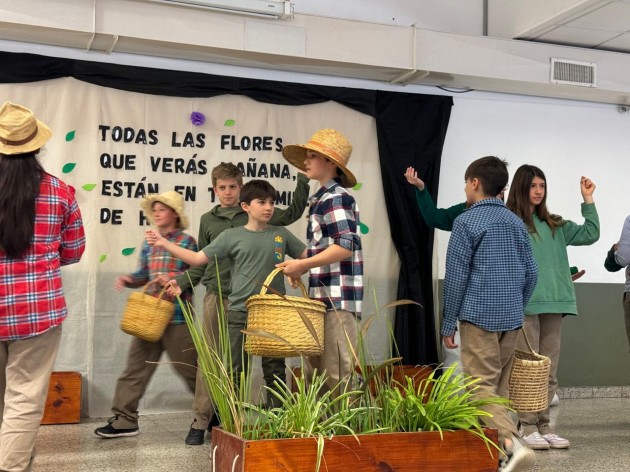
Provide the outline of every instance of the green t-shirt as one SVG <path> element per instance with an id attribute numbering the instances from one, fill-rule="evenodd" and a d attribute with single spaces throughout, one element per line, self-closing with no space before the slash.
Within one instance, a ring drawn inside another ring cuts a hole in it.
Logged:
<path id="1" fill-rule="evenodd" d="M 246 311 L 245 302 L 250 296 L 259 293 L 264 281 L 271 271 L 275 269 L 275 265 L 283 261 L 286 254 L 297 259 L 307 246 L 303 243 L 284 227 L 269 226 L 263 231 L 252 231 L 242 227 L 234 228 L 225 230 L 209 245 L 202 249 L 209 260 L 209 264 L 213 264 L 216 258 L 229 260 L 231 281 L 231 292 L 229 296 L 230 310 L 239 311 Z M 280 293 L 285 294 L 284 276 L 277 275 L 270 285 Z"/>

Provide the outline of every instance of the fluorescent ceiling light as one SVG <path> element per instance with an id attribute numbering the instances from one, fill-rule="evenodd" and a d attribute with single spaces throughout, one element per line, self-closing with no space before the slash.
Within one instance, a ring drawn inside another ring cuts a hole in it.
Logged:
<path id="1" fill-rule="evenodd" d="M 148 0 L 148 1 L 202 9 L 231 13 L 249 15 L 268 18 L 285 19 L 292 16 L 292 6 L 289 0 L 278 1 L 268 0 Z"/>

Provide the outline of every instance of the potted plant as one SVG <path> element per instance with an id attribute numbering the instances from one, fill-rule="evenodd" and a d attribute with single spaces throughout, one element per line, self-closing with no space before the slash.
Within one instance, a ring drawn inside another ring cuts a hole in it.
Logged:
<path id="1" fill-rule="evenodd" d="M 293 375 L 294 390 L 278 380 L 275 390 L 268 390 L 267 394 L 275 395 L 281 403 L 280 407 L 268 409 L 250 403 L 251 372 L 242 372 L 238 380 L 233 378 L 225 317 L 221 315 L 219 325 L 219 346 L 212 350 L 207 340 L 211 339 L 196 322 L 192 306 L 183 306 L 186 320 L 199 354 L 199 364 L 221 421 L 221 428 L 214 428 L 212 434 L 212 472 L 318 471 L 322 469 L 338 472 L 394 470 L 398 471 L 429 470 L 496 471 L 499 457 L 496 430 L 484 429 L 478 419 L 489 414 L 481 409 L 488 403 L 508 404 L 506 398 L 478 399 L 474 396 L 477 380 L 455 372 L 455 365 L 440 373 L 434 369 L 418 380 L 404 374 L 399 365 L 400 358 L 394 358 L 368 369 L 360 336 L 359 353 L 355 353 L 361 383 L 353 382 L 358 387 L 335 397 L 323 389 L 326 377 L 316 372 L 308 383 L 300 376 Z M 256 332 L 258 336 L 278 337 L 271 333 Z"/>

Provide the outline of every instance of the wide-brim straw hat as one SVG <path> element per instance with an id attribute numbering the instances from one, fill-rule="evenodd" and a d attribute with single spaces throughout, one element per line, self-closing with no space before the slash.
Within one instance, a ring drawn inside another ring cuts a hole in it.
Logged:
<path id="1" fill-rule="evenodd" d="M 344 186 L 348 188 L 354 187 L 357 182 L 356 178 L 347 166 L 352 151 L 352 147 L 348 139 L 339 132 L 333 129 L 321 129 L 314 133 L 307 143 L 299 145 L 288 145 L 284 147 L 282 153 L 286 160 L 301 170 L 305 170 L 304 160 L 306 155 L 307 150 L 312 150 L 320 153 L 336 164 L 338 168 L 342 171 L 341 181 Z"/>
<path id="2" fill-rule="evenodd" d="M 0 109 L 0 153 L 6 155 L 12 155 L 23 154 L 39 150 L 51 138 L 52 133 L 49 127 L 41 121 L 37 120 L 31 110 L 21 105 L 9 102 L 5 102 Z"/>
<path id="3" fill-rule="evenodd" d="M 140 204 L 141 208 L 151 224 L 151 225 L 155 225 L 152 214 L 152 207 L 155 202 L 159 202 L 169 207 L 174 211 L 175 211 L 179 218 L 179 226 L 181 230 L 188 228 L 189 224 L 188 219 L 184 212 L 184 200 L 181 194 L 175 191 L 168 191 L 160 194 L 151 194 L 142 200 Z"/>

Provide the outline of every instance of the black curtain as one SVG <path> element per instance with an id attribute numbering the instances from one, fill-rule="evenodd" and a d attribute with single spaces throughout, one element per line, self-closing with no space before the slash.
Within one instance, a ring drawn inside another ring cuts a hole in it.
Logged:
<path id="1" fill-rule="evenodd" d="M 419 216 L 412 187 L 402 177 L 407 166 L 414 166 L 427 183 L 435 199 L 437 194 L 441 154 L 453 100 L 448 97 L 378 91 L 239 78 L 56 58 L 29 54 L 0 52 L 0 83 L 22 83 L 68 77 L 98 85 L 128 91 L 158 95 L 186 97 L 209 97 L 226 94 L 244 95 L 260 102 L 285 105 L 307 105 L 332 100 L 375 118 L 385 200 L 393 240 L 401 262 L 398 290 L 398 298 L 407 298 L 419 302 L 422 307 L 410 305 L 398 307 L 396 313 L 395 338 L 398 349 L 406 364 L 431 364 L 437 362 L 437 350 L 433 317 L 432 267 L 433 231 L 426 227 Z"/>

